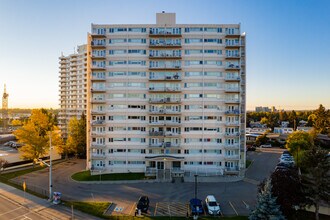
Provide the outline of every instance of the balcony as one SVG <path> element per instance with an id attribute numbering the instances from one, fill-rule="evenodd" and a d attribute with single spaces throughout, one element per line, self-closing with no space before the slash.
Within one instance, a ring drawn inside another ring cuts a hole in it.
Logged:
<path id="1" fill-rule="evenodd" d="M 230 150 L 235 149 L 239 149 L 239 144 L 237 143 L 233 144 L 226 144 L 225 143 L 224 148 Z"/>
<path id="2" fill-rule="evenodd" d="M 227 126 L 239 126 L 239 121 L 229 122 L 226 121 L 225 124 Z"/>
<path id="3" fill-rule="evenodd" d="M 101 160 L 106 158 L 105 153 L 101 154 L 91 154 L 91 158 L 94 159 L 101 159 Z"/>
<path id="4" fill-rule="evenodd" d="M 98 132 L 92 131 L 91 134 L 92 137 L 103 137 L 107 134 L 104 132 L 100 133 L 102 132 Z"/>
<path id="5" fill-rule="evenodd" d="M 181 65 L 174 65 L 176 66 L 170 65 L 162 65 L 160 66 L 151 66 L 150 65 L 149 70 L 181 70 Z"/>
<path id="6" fill-rule="evenodd" d="M 101 49 L 102 47 L 102 49 L 106 48 L 106 46 L 105 42 L 100 42 L 94 41 L 96 42 L 92 41 L 91 42 L 91 47 L 96 49 L 97 48 Z"/>
<path id="7" fill-rule="evenodd" d="M 151 43 L 150 41 L 149 48 L 181 48 L 181 43 L 165 43 L 167 42 L 159 43 Z"/>
<path id="8" fill-rule="evenodd" d="M 181 98 L 150 98 L 149 101 L 149 103 L 153 104 L 164 103 L 181 103 Z"/>
<path id="9" fill-rule="evenodd" d="M 151 148 L 162 148 L 164 144 L 165 143 L 149 143 L 148 147 L 149 146 Z"/>
<path id="10" fill-rule="evenodd" d="M 92 59 L 95 60 L 104 60 L 107 58 L 105 57 L 107 56 L 103 55 L 92 54 Z"/>
<path id="11" fill-rule="evenodd" d="M 103 149 L 107 146 L 104 144 L 92 143 L 91 148 L 98 149 Z"/>
<path id="12" fill-rule="evenodd" d="M 152 81 L 180 81 L 182 80 L 180 75 L 177 72 L 177 74 L 170 76 L 149 76 L 149 80 Z"/>
<path id="13" fill-rule="evenodd" d="M 176 111 L 164 109 L 160 109 L 158 110 L 150 110 L 149 113 L 152 114 L 159 114 L 163 115 L 170 114 L 168 115 L 175 114 L 181 114 L 181 111 Z"/>
<path id="14" fill-rule="evenodd" d="M 91 110 L 91 113 L 94 115 L 102 115 L 107 113 L 105 111 L 97 110 Z"/>
<path id="15" fill-rule="evenodd" d="M 106 89 L 104 88 L 92 88 L 91 91 L 93 93 L 102 93 L 106 92 Z"/>
<path id="16" fill-rule="evenodd" d="M 226 99 L 225 102 L 227 104 L 239 104 L 240 102 L 240 100 L 238 99 Z"/>
<path id="17" fill-rule="evenodd" d="M 241 134 L 239 132 L 229 133 L 231 132 L 226 132 L 224 136 L 228 138 L 233 137 L 237 137 Z"/>
<path id="18" fill-rule="evenodd" d="M 239 115 L 240 113 L 238 109 L 236 110 L 225 111 L 225 114 L 228 115 Z"/>
<path id="19" fill-rule="evenodd" d="M 181 92 L 181 88 L 175 87 L 150 87 L 149 90 L 149 92 Z"/>
<path id="20" fill-rule="evenodd" d="M 230 65 L 226 65 L 225 68 L 227 70 L 240 70 L 240 65 L 236 64 L 228 64 Z"/>
<path id="21" fill-rule="evenodd" d="M 242 79 L 238 76 L 226 76 L 225 79 L 225 81 L 230 82 L 237 82 L 241 80 Z"/>
<path id="22" fill-rule="evenodd" d="M 105 70 L 106 69 L 105 65 L 91 65 L 91 69 L 96 70 Z"/>
<path id="23" fill-rule="evenodd" d="M 227 38 L 228 37 L 240 37 L 240 33 L 239 30 L 235 29 L 236 30 L 226 30 L 225 34 Z"/>
<path id="24" fill-rule="evenodd" d="M 181 55 L 169 54 L 165 54 L 165 53 L 163 54 L 155 55 L 151 55 L 150 53 L 149 58 L 150 59 L 163 59 L 161 60 L 166 59 L 181 59 Z"/>
<path id="25" fill-rule="evenodd" d="M 225 47 L 228 48 L 239 48 L 241 45 L 241 43 L 239 42 L 226 42 Z"/>
<path id="26" fill-rule="evenodd" d="M 170 30 L 165 30 L 167 29 L 160 31 L 156 31 L 150 30 L 149 33 L 149 37 L 180 37 L 182 36 L 181 32 L 179 33 L 174 33 Z"/>
<path id="27" fill-rule="evenodd" d="M 105 99 L 101 99 L 93 98 L 91 101 L 92 104 L 105 104 L 106 103 Z"/>
<path id="28" fill-rule="evenodd" d="M 173 132 L 165 132 L 165 135 L 163 136 L 168 137 L 178 137 L 182 134 L 181 133 Z"/>
<path id="29" fill-rule="evenodd" d="M 239 155 L 238 154 L 236 155 L 225 155 L 224 158 L 226 161 L 231 160 L 239 160 Z"/>
<path id="30" fill-rule="evenodd" d="M 225 58 L 228 59 L 240 59 L 240 55 L 238 54 L 226 54 Z"/>
<path id="31" fill-rule="evenodd" d="M 240 93 L 240 88 L 236 87 L 238 88 L 225 88 L 225 92 L 230 93 Z"/>
<path id="32" fill-rule="evenodd" d="M 106 32 L 104 31 L 99 31 L 101 32 L 97 32 L 91 33 L 91 36 L 94 38 L 106 38 Z"/>
<path id="33" fill-rule="evenodd" d="M 93 120 L 91 124 L 94 125 L 104 125 L 105 124 L 105 120 L 94 120 L 94 122 Z"/>
<path id="34" fill-rule="evenodd" d="M 149 136 L 164 136 L 165 134 L 165 132 L 163 131 L 149 131 Z"/>
<path id="35" fill-rule="evenodd" d="M 106 81 L 106 78 L 104 77 L 92 76 L 91 79 L 93 81 Z"/>
<path id="36" fill-rule="evenodd" d="M 177 121 L 168 121 L 164 120 L 166 121 L 149 121 L 149 125 L 152 126 L 180 126 L 181 124 L 181 122 Z"/>

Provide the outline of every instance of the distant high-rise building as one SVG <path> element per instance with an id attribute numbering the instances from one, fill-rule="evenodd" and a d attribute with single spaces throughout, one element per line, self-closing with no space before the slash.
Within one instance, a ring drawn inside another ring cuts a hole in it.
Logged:
<path id="1" fill-rule="evenodd" d="M 240 24 L 176 24 L 175 13 L 157 13 L 157 24 L 148 24 L 110 25 L 92 24 L 91 31 L 88 40 L 88 76 L 88 107 L 87 114 L 88 132 L 87 160 L 88 168 L 99 173 L 144 172 L 148 175 L 154 175 L 160 178 L 168 178 L 172 175 L 179 175 L 185 172 L 223 174 L 238 174 L 240 170 L 245 168 L 246 77 L 245 58 L 245 34 L 241 33 Z"/>
<path id="2" fill-rule="evenodd" d="M 255 111 L 258 112 L 271 112 L 271 109 L 269 107 L 265 107 L 260 106 L 256 107 L 255 106 Z"/>
<path id="3" fill-rule="evenodd" d="M 67 136 L 67 127 L 69 120 L 73 117 L 77 117 L 78 119 L 81 117 L 82 113 L 86 114 L 87 102 L 87 45 L 78 46 L 77 51 L 71 55 L 59 57 L 60 63 L 60 103 L 60 109 L 58 121 L 64 138 L 68 137 Z"/>

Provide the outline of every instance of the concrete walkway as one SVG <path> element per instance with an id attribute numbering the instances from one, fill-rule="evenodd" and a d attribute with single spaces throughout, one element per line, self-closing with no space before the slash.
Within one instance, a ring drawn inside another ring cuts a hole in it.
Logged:
<path id="1" fill-rule="evenodd" d="M 7 199 L 18 206 L 22 206 L 28 209 L 32 212 L 36 213 L 46 219 L 96 219 L 100 219 L 99 218 L 83 213 L 77 210 L 73 210 L 73 218 L 72 217 L 72 209 L 62 205 L 55 205 L 45 199 L 42 199 L 28 193 L 24 193 L 24 191 L 19 190 L 6 184 L 0 183 L 0 196 L 1 196 Z"/>

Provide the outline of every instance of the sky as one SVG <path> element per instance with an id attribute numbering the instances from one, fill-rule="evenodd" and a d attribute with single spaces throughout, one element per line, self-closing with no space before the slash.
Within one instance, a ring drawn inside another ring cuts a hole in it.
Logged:
<path id="1" fill-rule="evenodd" d="M 177 24 L 234 24 L 241 23 L 241 30 L 247 34 L 246 72 L 247 76 L 247 109 L 252 110 L 257 106 L 274 106 L 278 109 L 297 110 L 315 109 L 321 104 L 330 109 L 330 73 L 328 65 L 330 61 L 330 1 L 326 0 L 169 0 L 113 0 L 101 1 L 79 0 L 55 0 L 51 1 L 39 0 L 0 0 L 0 93 L 6 83 L 9 96 L 9 108 L 59 108 L 59 56 L 73 54 L 75 46 L 86 43 L 87 34 L 90 30 L 91 23 L 102 24 L 151 24 L 156 22 L 156 13 L 163 11 L 176 13 Z"/>

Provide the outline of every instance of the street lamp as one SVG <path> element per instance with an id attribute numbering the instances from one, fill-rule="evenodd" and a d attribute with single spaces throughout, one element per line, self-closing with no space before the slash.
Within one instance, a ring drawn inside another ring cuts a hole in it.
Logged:
<path id="1" fill-rule="evenodd" d="M 39 162 L 47 166 L 48 168 L 49 166 L 49 201 L 52 201 L 52 151 L 51 153 L 52 147 L 52 139 L 51 134 L 52 136 L 52 131 L 50 131 L 49 134 L 49 163 L 47 163 L 41 159 L 39 159 Z"/>
<path id="2" fill-rule="evenodd" d="M 197 199 L 197 179 L 198 175 L 196 174 L 194 175 L 195 179 L 195 199 Z"/>

